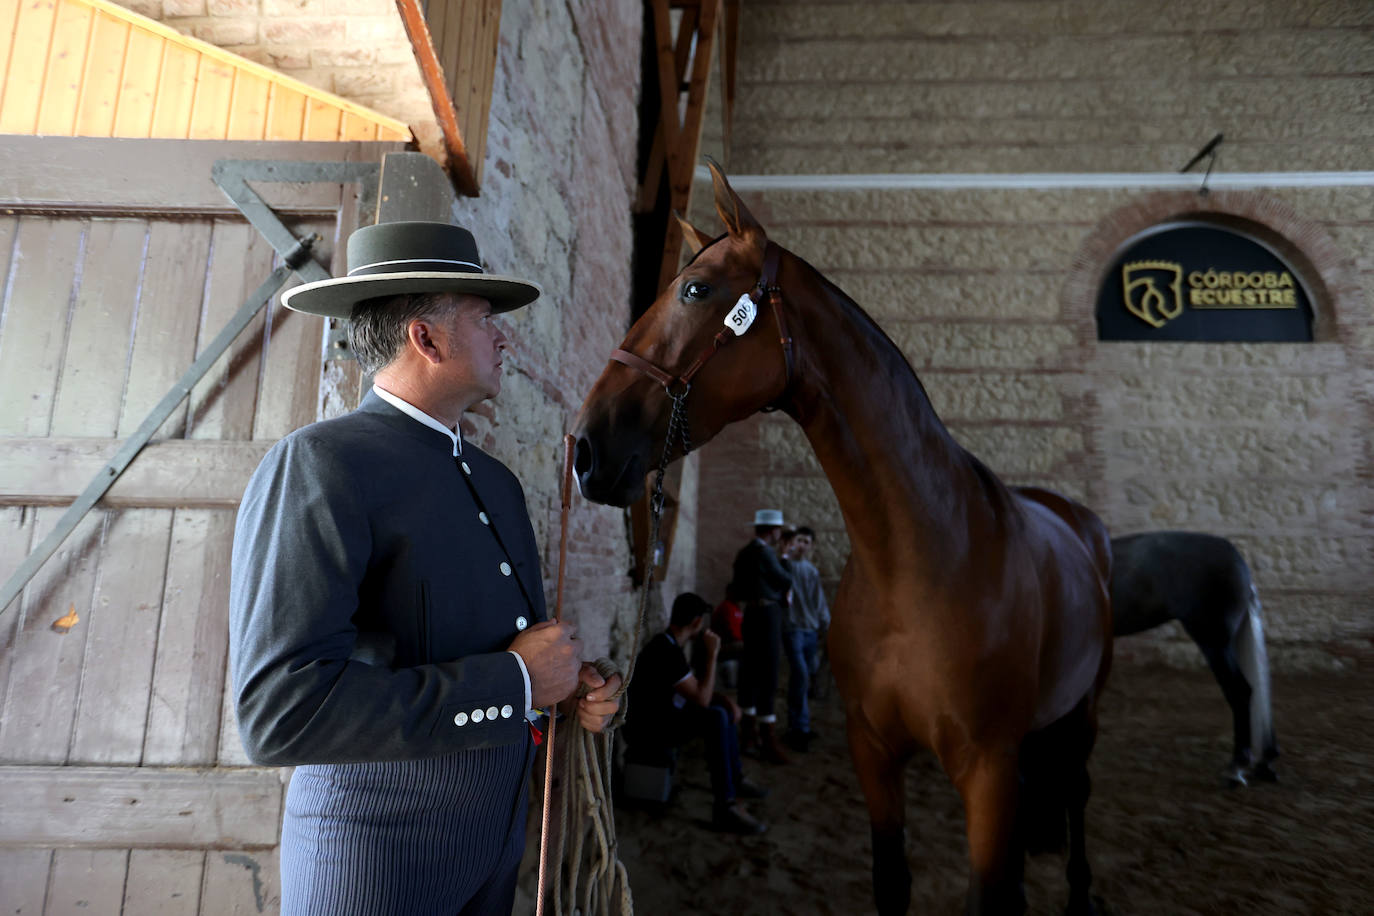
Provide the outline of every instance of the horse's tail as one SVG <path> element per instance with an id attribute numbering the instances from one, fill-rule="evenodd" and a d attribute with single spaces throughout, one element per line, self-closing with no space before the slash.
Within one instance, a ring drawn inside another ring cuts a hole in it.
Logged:
<path id="1" fill-rule="evenodd" d="M 1273 723 L 1270 690 L 1270 676 L 1261 613 L 1261 603 L 1255 586 L 1251 583 L 1247 612 L 1233 639 L 1233 648 L 1243 674 L 1251 689 L 1250 714 L 1252 746 L 1256 760 L 1264 759 L 1273 742 Z"/>

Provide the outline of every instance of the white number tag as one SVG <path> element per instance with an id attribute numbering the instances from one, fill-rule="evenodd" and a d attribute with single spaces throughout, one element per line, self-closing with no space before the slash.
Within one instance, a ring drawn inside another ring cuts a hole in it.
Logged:
<path id="1" fill-rule="evenodd" d="M 754 301 L 748 294 L 743 294 L 724 319 L 724 324 L 734 332 L 736 336 L 740 336 L 747 331 L 754 321 L 757 315 L 757 307 Z"/>

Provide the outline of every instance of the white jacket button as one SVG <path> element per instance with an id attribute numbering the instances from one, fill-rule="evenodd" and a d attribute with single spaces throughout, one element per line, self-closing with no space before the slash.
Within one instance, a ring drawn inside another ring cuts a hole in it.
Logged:
<path id="1" fill-rule="evenodd" d="M 465 712 L 460 712 L 455 715 L 453 720 L 455 725 L 461 727 L 467 724 L 469 717 Z"/>
<path id="2" fill-rule="evenodd" d="M 482 709 L 479 708 L 472 711 L 471 718 L 474 723 L 479 723 L 483 721 L 485 713 Z"/>
<path id="3" fill-rule="evenodd" d="M 518 616 L 515 621 L 515 625 L 518 631 L 522 631 L 528 627 L 528 621 L 526 617 L 522 616 Z"/>
<path id="4" fill-rule="evenodd" d="M 512 573 L 512 568 L 508 562 L 503 561 L 500 564 L 499 568 L 503 576 L 510 576 Z"/>
<path id="5" fill-rule="evenodd" d="M 503 705 L 500 711 L 501 718 L 510 718 L 513 713 L 513 707 L 509 705 Z"/>

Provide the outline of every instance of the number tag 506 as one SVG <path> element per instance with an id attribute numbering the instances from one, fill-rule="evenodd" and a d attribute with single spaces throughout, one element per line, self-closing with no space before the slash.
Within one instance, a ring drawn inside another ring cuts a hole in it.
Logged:
<path id="1" fill-rule="evenodd" d="M 757 306 L 753 299 L 747 293 L 742 295 L 724 319 L 724 324 L 734 332 L 736 336 L 740 336 L 747 331 L 754 321 L 757 315 Z"/>

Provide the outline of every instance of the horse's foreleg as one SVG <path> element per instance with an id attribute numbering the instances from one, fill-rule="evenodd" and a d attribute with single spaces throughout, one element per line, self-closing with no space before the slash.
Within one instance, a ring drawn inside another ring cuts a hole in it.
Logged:
<path id="1" fill-rule="evenodd" d="M 906 760 L 878 741 L 857 716 L 849 716 L 848 735 L 852 759 L 868 806 L 872 833 L 873 855 L 873 890 L 877 912 L 882 916 L 898 916 L 907 912 L 910 900 L 911 875 L 905 851 L 905 791 L 903 773 Z"/>
<path id="2" fill-rule="evenodd" d="M 1026 907 L 1023 883 L 1024 854 L 1017 835 L 1017 813 L 1019 790 L 1019 778 L 1016 747 L 982 749 L 955 782 L 964 801 L 971 870 L 966 912 L 970 914 L 1021 914 Z"/>

